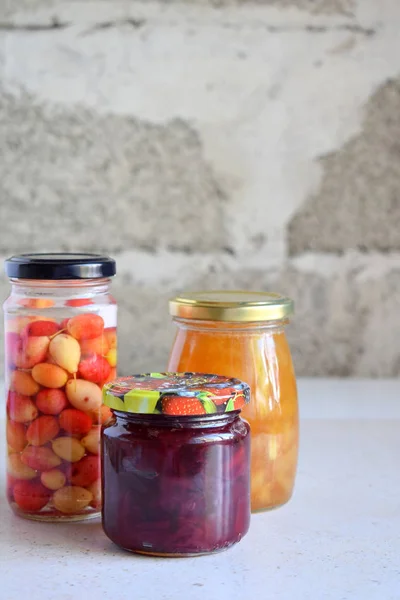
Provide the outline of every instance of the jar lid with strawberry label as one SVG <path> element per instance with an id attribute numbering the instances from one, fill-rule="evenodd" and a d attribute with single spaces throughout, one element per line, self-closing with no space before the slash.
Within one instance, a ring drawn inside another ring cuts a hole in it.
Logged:
<path id="1" fill-rule="evenodd" d="M 149 373 L 119 378 L 106 384 L 103 388 L 103 403 L 114 410 L 138 414 L 155 414 L 169 416 L 187 416 L 220 414 L 239 410 L 250 401 L 250 387 L 239 379 L 210 374 L 188 373 L 167 373 Z"/>

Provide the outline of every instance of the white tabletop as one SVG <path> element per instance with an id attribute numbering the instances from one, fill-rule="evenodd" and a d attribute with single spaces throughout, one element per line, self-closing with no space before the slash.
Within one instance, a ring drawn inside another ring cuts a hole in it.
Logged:
<path id="1" fill-rule="evenodd" d="M 221 554 L 188 559 L 159 559 L 142 557 L 120 551 L 103 535 L 100 523 L 95 521 L 79 524 L 42 524 L 17 518 L 11 513 L 4 498 L 4 467 L 1 468 L 0 535 L 0 600 L 7 600 L 93 600 L 268 600 L 400 600 L 400 381 L 303 380 L 299 383 L 301 414 L 301 453 L 295 493 L 291 501 L 281 509 L 253 516 L 250 531 L 240 544 Z"/>

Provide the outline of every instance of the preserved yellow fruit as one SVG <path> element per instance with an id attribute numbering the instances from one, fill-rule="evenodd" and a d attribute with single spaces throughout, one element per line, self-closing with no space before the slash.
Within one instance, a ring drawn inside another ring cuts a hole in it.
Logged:
<path id="1" fill-rule="evenodd" d="M 47 488 L 51 490 L 57 490 L 61 488 L 65 485 L 66 480 L 66 476 L 61 470 L 57 469 L 51 469 L 53 470 L 46 471 L 41 474 L 41 481 L 43 485 Z"/>
<path id="2" fill-rule="evenodd" d="M 81 439 L 81 443 L 87 451 L 93 454 L 100 454 L 100 427 L 93 427 L 91 431 L 87 435 Z"/>
<path id="3" fill-rule="evenodd" d="M 78 514 L 82 511 L 89 505 L 93 498 L 92 493 L 84 488 L 79 486 L 67 486 L 57 490 L 53 496 L 53 502 L 56 509 L 65 514 Z"/>
<path id="4" fill-rule="evenodd" d="M 8 473 L 17 479 L 27 480 L 32 479 L 36 477 L 36 471 L 22 462 L 20 455 L 15 453 L 8 456 L 7 467 Z"/>
<path id="5" fill-rule="evenodd" d="M 69 437 L 59 437 L 52 442 L 52 447 L 55 454 L 64 460 L 70 462 L 77 462 L 83 457 L 85 453 L 85 449 L 80 442 L 80 441 L 75 438 Z"/>
<path id="6" fill-rule="evenodd" d="M 251 389 L 251 401 L 242 409 L 242 415 L 250 424 L 252 437 L 251 450 L 251 498 L 253 511 L 269 509 L 283 504 L 289 500 L 292 494 L 297 466 L 298 448 L 298 407 L 296 381 L 289 346 L 283 329 L 287 319 L 247 321 L 222 321 L 220 308 L 217 320 L 199 318 L 194 309 L 191 318 L 175 318 L 178 328 L 168 366 L 169 371 L 192 371 L 236 377 L 249 384 Z M 172 311 L 175 317 L 179 311 Z M 176 305 L 181 300 L 176 298 Z"/>
<path id="7" fill-rule="evenodd" d="M 81 379 L 70 379 L 65 387 L 68 400 L 77 410 L 87 411 L 100 409 L 102 402 L 102 395 L 101 388 L 94 383 Z"/>
<path id="8" fill-rule="evenodd" d="M 49 354 L 55 362 L 69 373 L 77 373 L 81 352 L 80 345 L 76 339 L 69 335 L 62 333 L 55 336 L 51 341 L 49 347 Z"/>

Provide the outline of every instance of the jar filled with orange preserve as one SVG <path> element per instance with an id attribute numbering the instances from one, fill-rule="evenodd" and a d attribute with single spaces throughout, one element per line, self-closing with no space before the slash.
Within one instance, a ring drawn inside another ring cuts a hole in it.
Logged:
<path id="1" fill-rule="evenodd" d="M 210 291 L 184 294 L 170 301 L 170 312 L 177 327 L 177 332 L 169 360 L 168 371 L 193 371 L 205 373 L 211 372 L 221 375 L 238 378 L 250 385 L 252 402 L 243 407 L 243 417 L 249 422 L 251 429 L 251 503 L 253 512 L 274 508 L 286 503 L 292 495 L 296 473 L 298 452 L 298 407 L 296 381 L 289 347 L 285 332 L 285 326 L 293 312 L 293 301 L 276 293 L 236 291 Z"/>
<path id="2" fill-rule="evenodd" d="M 111 415 L 110 409 L 102 404 L 102 385 L 116 376 L 117 351 L 116 346 L 117 305 L 110 291 L 111 278 L 115 273 L 115 261 L 109 257 L 90 254 L 27 254 L 10 257 L 4 265 L 11 284 L 11 293 L 4 305 L 5 327 L 5 368 L 7 463 L 7 498 L 15 514 L 34 520 L 51 521 L 85 519 L 99 514 L 101 508 L 100 449 L 100 428 Z"/>

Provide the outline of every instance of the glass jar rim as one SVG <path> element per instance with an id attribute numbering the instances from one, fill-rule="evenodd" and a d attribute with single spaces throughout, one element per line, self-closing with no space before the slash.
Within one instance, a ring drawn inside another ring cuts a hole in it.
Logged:
<path id="1" fill-rule="evenodd" d="M 58 280 L 54 279 L 31 279 L 10 277 L 9 280 L 12 286 L 16 286 L 17 289 L 24 288 L 28 288 L 32 289 L 39 288 L 49 289 L 64 288 L 74 288 L 79 289 L 87 287 L 92 288 L 100 286 L 109 285 L 112 281 L 111 277 L 107 277 L 103 277 L 88 279 L 62 279 Z"/>
<path id="2" fill-rule="evenodd" d="M 232 322 L 252 322 L 275 321 L 286 319 L 294 313 L 294 302 L 289 298 L 277 293 L 269 292 L 234 290 L 214 290 L 212 291 L 205 291 L 185 293 L 174 298 L 169 301 L 169 311 L 171 316 L 185 319 Z"/>
<path id="3" fill-rule="evenodd" d="M 218 427 L 230 422 L 240 417 L 241 410 L 210 414 L 192 415 L 184 415 L 178 416 L 158 414 L 136 413 L 110 408 L 111 412 L 116 418 L 141 425 L 145 425 L 151 427 L 162 427 L 180 430 L 181 429 L 192 428 L 197 429 Z M 112 420 L 105 423 L 105 427 L 112 424 Z"/>

